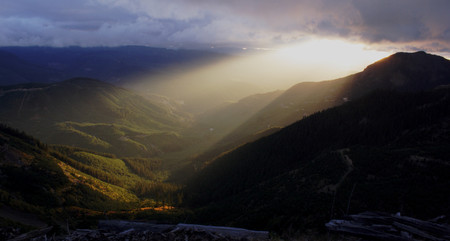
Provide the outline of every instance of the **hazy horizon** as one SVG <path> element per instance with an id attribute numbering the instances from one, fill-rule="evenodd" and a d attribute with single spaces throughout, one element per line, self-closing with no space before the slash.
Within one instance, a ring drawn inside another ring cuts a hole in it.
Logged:
<path id="1" fill-rule="evenodd" d="M 165 83 L 183 90 L 184 86 L 207 89 L 242 82 L 242 88 L 256 88 L 248 93 L 265 92 L 278 89 L 286 89 L 299 82 L 328 80 L 342 77 L 362 71 L 367 65 L 397 52 L 409 52 L 424 51 L 450 58 L 450 28 L 447 24 L 450 20 L 446 9 L 450 9 L 450 2 L 443 0 L 422 1 L 418 0 L 389 1 L 385 0 L 373 1 L 292 0 L 274 1 L 266 0 L 220 1 L 177 0 L 168 2 L 136 0 L 96 0 L 66 1 L 46 0 L 37 2 L 30 0 L 21 1 L 5 0 L 0 11 L 0 46 L 39 46 L 62 47 L 72 46 L 87 47 L 101 46 L 105 47 L 134 45 L 173 49 L 197 49 L 229 54 L 229 58 L 207 64 L 186 66 L 182 69 L 168 70 L 159 75 L 144 75 L 127 82 L 134 82 L 133 86 L 165 89 L 174 87 L 159 86 L 161 82 L 154 79 L 163 79 Z"/>

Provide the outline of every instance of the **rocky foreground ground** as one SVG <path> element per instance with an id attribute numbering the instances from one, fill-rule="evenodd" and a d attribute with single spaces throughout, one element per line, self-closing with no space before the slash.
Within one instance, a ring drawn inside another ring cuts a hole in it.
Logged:
<path id="1" fill-rule="evenodd" d="M 95 241 L 99 240 L 104 241 L 178 241 L 242 241 L 269 240 L 269 236 L 268 232 L 262 231 L 256 231 L 234 228 L 184 224 L 172 225 L 164 225 L 148 224 L 124 222 L 125 223 L 116 223 L 113 225 L 99 225 L 99 229 L 94 230 L 88 229 L 79 229 L 64 235 L 57 235 L 52 231 L 54 227 L 49 227 L 18 235 L 18 230 L 10 228 L 5 228 L 0 230 L 0 240 L 22 241 L 26 240 L 41 241 Z"/>

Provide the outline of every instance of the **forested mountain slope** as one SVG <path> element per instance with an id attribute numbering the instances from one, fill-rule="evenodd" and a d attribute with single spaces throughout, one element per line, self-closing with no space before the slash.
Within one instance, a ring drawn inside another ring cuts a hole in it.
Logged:
<path id="1" fill-rule="evenodd" d="M 240 147 L 219 157 L 207 166 L 191 181 L 186 190 L 190 197 L 190 205 L 198 208 L 199 218 L 205 222 L 218 223 L 223 222 L 233 225 L 262 229 L 284 229 L 290 226 L 305 228 L 323 228 L 324 223 L 331 218 L 368 210 L 394 213 L 399 212 L 409 216 L 427 219 L 442 215 L 449 215 L 450 196 L 447 191 L 450 184 L 450 88 L 442 88 L 435 90 L 416 93 L 403 93 L 396 91 L 377 91 L 367 96 L 309 116 L 287 127 L 276 133 Z"/>
<path id="2" fill-rule="evenodd" d="M 47 223 L 64 221 L 68 214 L 64 209 L 74 207 L 98 210 L 115 210 L 128 207 L 127 202 L 136 201 L 136 196 L 130 192 L 94 178 L 70 166 L 67 160 L 73 160 L 36 139 L 13 129 L 0 124 L 0 202 L 2 207 L 36 215 L 42 218 L 47 217 L 41 221 Z M 4 219 L 2 211 L 0 219 Z"/>
<path id="3" fill-rule="evenodd" d="M 176 150 L 182 147 L 183 143 L 179 131 L 188 125 L 190 121 L 189 115 L 174 111 L 171 107 L 160 102 L 146 99 L 133 92 L 94 79 L 79 78 L 51 84 L 28 84 L 0 87 L 0 121 L 14 127 L 25 131 L 37 137 L 50 144 L 63 144 L 86 148 L 98 151 L 114 153 L 123 156 L 151 156 L 163 152 Z"/>
<path id="4" fill-rule="evenodd" d="M 179 186 L 162 182 L 164 173 L 160 171 L 161 161 L 157 159 L 143 158 L 119 158 L 111 154 L 100 153 L 74 147 L 48 145 L 22 132 L 0 124 L 0 225 L 27 225 L 35 228 L 48 225 L 63 226 L 65 230 L 69 228 L 84 227 L 91 225 L 96 225 L 96 220 L 112 215 L 120 214 L 122 218 L 129 217 L 139 212 L 141 216 L 149 217 L 155 215 L 161 218 L 162 213 L 156 213 L 163 205 L 172 207 L 181 203 L 182 198 Z M 168 213 L 169 217 L 177 216 Z"/>
<path id="5" fill-rule="evenodd" d="M 236 139 L 237 137 L 254 133 L 271 126 L 285 126 L 315 112 L 335 106 L 362 96 L 376 89 L 408 91 L 419 91 L 432 89 L 438 86 L 450 84 L 450 61 L 442 57 L 428 54 L 424 52 L 418 52 L 414 53 L 397 53 L 370 65 L 362 72 L 339 79 L 329 81 L 300 83 L 292 87 L 236 130 L 229 138 Z"/>
<path id="6" fill-rule="evenodd" d="M 396 90 L 410 92 L 429 90 L 442 85 L 450 85 L 450 61 L 442 57 L 421 52 L 413 53 L 397 53 L 374 63 L 368 66 L 364 71 L 342 78 L 328 81 L 316 82 L 303 82 L 293 86 L 265 107 L 256 113 L 250 118 L 212 147 L 204 155 L 197 160 L 198 166 L 207 161 L 211 158 L 242 144 L 250 140 L 255 140 L 254 135 L 268 129 L 267 134 L 272 133 L 271 128 L 277 128 L 286 126 L 316 112 L 351 101 L 375 90 Z"/>

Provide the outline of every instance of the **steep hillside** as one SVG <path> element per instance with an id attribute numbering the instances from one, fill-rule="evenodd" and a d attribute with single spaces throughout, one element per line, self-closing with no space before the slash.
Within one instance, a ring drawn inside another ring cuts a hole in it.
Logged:
<path id="1" fill-rule="evenodd" d="M 424 52 L 417 52 L 415 53 L 397 53 L 370 65 L 362 72 L 339 79 L 329 81 L 300 83 L 292 87 L 265 108 L 256 114 L 239 128 L 234 133 L 230 134 L 230 139 L 235 139 L 241 136 L 251 134 L 259 131 L 271 126 L 285 126 L 294 122 L 306 116 L 327 108 L 339 105 L 347 101 L 352 100 L 377 89 L 389 90 L 393 89 L 403 91 L 414 91 L 429 90 L 441 85 L 446 85 L 450 84 L 450 61 L 442 57 L 428 54 Z"/>
<path id="2" fill-rule="evenodd" d="M 329 218 L 368 210 L 394 213 L 399 212 L 405 215 L 427 219 L 442 215 L 449 215 L 450 194 L 446 191 L 450 185 L 449 175 L 450 171 L 450 129 L 448 124 L 450 120 L 450 89 L 444 88 L 439 90 L 417 93 L 402 93 L 394 91 L 376 92 L 368 96 L 310 116 L 287 127 L 276 133 L 243 146 L 221 156 L 211 163 L 192 180 L 186 189 L 190 197 L 190 204 L 198 208 L 199 219 L 208 223 L 224 223 L 262 229 L 284 229 L 288 227 L 313 228 L 320 229 Z"/>
<path id="3" fill-rule="evenodd" d="M 251 95 L 236 102 L 224 103 L 223 105 L 208 111 L 197 116 L 193 132 L 203 131 L 208 138 L 211 138 L 216 141 L 223 137 L 260 110 L 284 92 L 282 91 L 278 90 L 276 91 L 260 94 Z"/>
<path id="4" fill-rule="evenodd" d="M 133 155 L 149 156 L 168 151 L 180 149 L 184 144 L 178 132 L 190 122 L 190 116 L 175 112 L 170 108 L 160 103 L 146 99 L 130 91 L 97 80 L 78 78 L 52 84 L 29 84 L 0 87 L 0 121 L 27 132 L 51 144 L 60 144 L 71 145 L 99 151 L 113 153 L 124 156 Z"/>
<path id="5" fill-rule="evenodd" d="M 213 158 L 222 150 L 211 149 L 214 145 L 218 141 L 236 128 L 242 123 L 284 92 L 280 90 L 261 94 L 251 95 L 236 102 L 226 103 L 220 106 L 195 117 L 193 125 L 184 132 L 184 135 L 189 136 L 194 143 L 191 147 L 182 152 L 172 155 L 171 154 L 164 156 L 169 169 L 173 171 L 170 179 L 178 183 L 183 183 L 196 172 L 193 169 L 204 164 L 199 160 L 208 160 Z M 259 133 L 250 137 L 248 141 L 254 140 L 267 133 Z"/>
<path id="6" fill-rule="evenodd" d="M 450 81 L 450 61 L 442 57 L 425 53 L 421 51 L 414 53 L 397 53 L 374 63 L 370 65 L 362 72 L 356 75 L 350 86 L 349 97 L 356 97 L 368 92 L 368 90 L 379 89 L 393 89 L 403 91 L 418 91 L 431 89 L 437 86 L 444 85 L 448 85 Z"/>
<path id="7" fill-rule="evenodd" d="M 414 53 L 397 53 L 368 66 L 364 71 L 340 79 L 318 82 L 303 82 L 293 86 L 264 108 L 258 112 L 211 148 L 210 152 L 216 155 L 249 141 L 254 134 L 273 127 L 283 127 L 314 113 L 328 108 L 340 105 L 378 89 L 387 90 L 414 91 L 430 90 L 438 86 L 450 84 L 450 61 L 442 57 L 421 52 Z M 209 161 L 206 159 L 199 159 L 199 162 Z"/>
<path id="8" fill-rule="evenodd" d="M 94 178 L 73 168 L 65 162 L 70 159 L 34 138 L 0 124 L 0 203 L 2 207 L 0 213 L 0 219 L 10 219 L 34 226 L 32 224 L 59 222 L 61 218 L 66 217 L 68 209 L 72 207 L 87 208 L 97 210 L 113 210 L 125 208 L 130 208 L 128 202 L 138 200 L 136 196 L 130 192 Z M 6 212 L 4 210 L 16 210 Z"/>
<path id="9" fill-rule="evenodd" d="M 120 214 L 122 218 L 128 217 L 132 218 L 139 213 L 142 217 L 163 218 L 163 213 L 158 212 L 158 208 L 178 205 L 183 201 L 179 186 L 162 182 L 165 173 L 161 171 L 161 161 L 157 159 L 143 158 L 119 158 L 110 154 L 104 154 L 78 148 L 63 146 L 49 146 L 34 138 L 0 123 L 0 226 L 24 226 L 29 228 L 50 225 L 63 225 L 65 230 L 69 224 L 71 228 L 93 224 L 92 220 Z M 170 218 L 174 218 L 177 209 L 165 214 Z"/>

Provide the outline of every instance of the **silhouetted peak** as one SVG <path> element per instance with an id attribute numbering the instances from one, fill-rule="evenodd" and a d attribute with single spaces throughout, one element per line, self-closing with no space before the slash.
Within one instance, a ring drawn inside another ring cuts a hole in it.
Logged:
<path id="1" fill-rule="evenodd" d="M 399 52 L 392 55 L 388 57 L 388 60 L 393 61 L 404 61 L 405 63 L 418 62 L 429 60 L 439 61 L 446 60 L 446 59 L 440 56 L 427 53 L 424 51 L 419 51 L 411 53 L 405 52 Z"/>
<path id="2" fill-rule="evenodd" d="M 387 71 L 402 67 L 407 67 L 410 69 L 414 68 L 419 67 L 419 69 L 430 68 L 434 69 L 439 66 L 446 65 L 447 68 L 450 63 L 450 61 L 442 57 L 437 55 L 429 54 L 423 51 L 419 51 L 413 53 L 399 52 L 392 55 L 388 57 L 382 59 L 368 66 L 364 71 L 364 72 L 368 71 L 385 70 Z"/>
<path id="3" fill-rule="evenodd" d="M 423 51 L 418 51 L 420 52 L 408 53 L 400 52 L 380 60 L 370 65 L 362 72 L 358 75 L 357 82 L 359 83 L 356 88 L 361 90 L 374 89 L 395 89 L 405 91 L 418 91 L 432 89 L 442 85 L 446 85 L 450 84 L 450 61 L 440 56 L 429 54 Z"/>
<path id="4" fill-rule="evenodd" d="M 403 57 L 408 56 L 423 56 L 428 55 L 432 56 L 432 54 L 429 54 L 424 51 L 419 51 L 411 53 L 407 52 L 398 52 L 390 56 L 399 56 Z M 435 54 L 434 56 L 436 56 Z"/>

